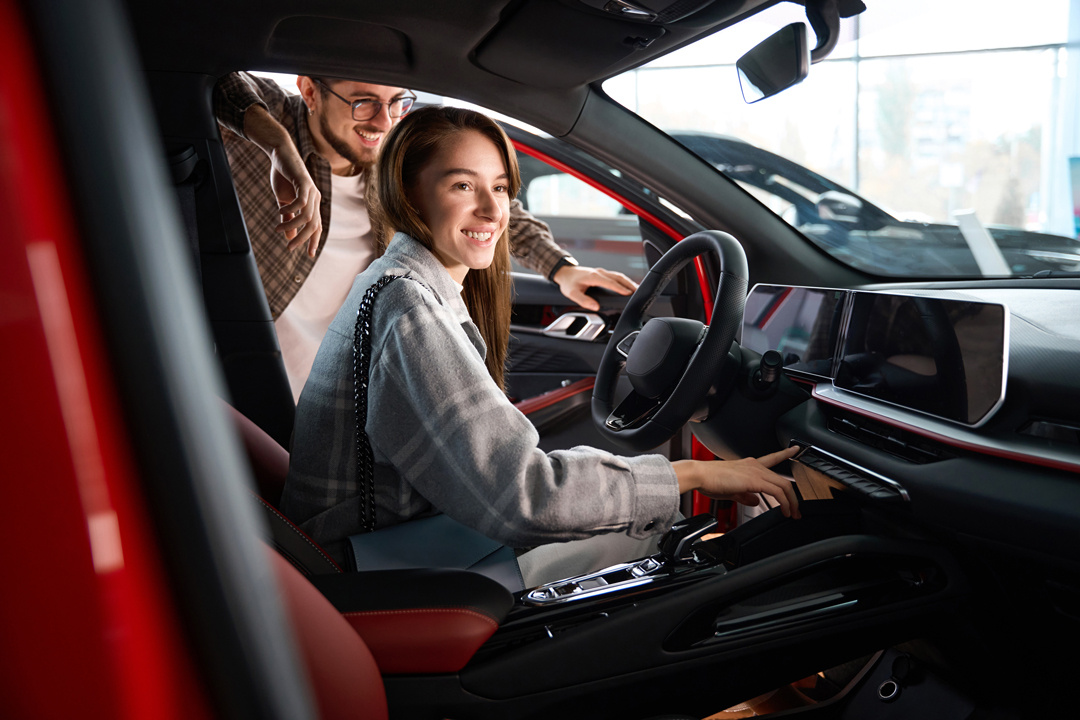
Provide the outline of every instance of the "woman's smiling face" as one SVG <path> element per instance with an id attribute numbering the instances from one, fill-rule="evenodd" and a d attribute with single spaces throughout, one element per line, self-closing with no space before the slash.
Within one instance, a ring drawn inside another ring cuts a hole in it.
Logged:
<path id="1" fill-rule="evenodd" d="M 434 253 L 457 283 L 462 284 L 469 269 L 484 269 L 492 263 L 497 243 L 506 230 L 509 217 L 509 176 L 501 153 L 495 143 L 477 131 L 467 130 L 452 135 L 444 142 L 429 162 L 418 174 L 409 196 L 432 235 Z"/>

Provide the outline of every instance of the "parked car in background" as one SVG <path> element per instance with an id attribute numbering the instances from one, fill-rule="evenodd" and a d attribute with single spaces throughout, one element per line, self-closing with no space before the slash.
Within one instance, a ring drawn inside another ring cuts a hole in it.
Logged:
<path id="1" fill-rule="evenodd" d="M 1080 239 L 992 224 L 984 227 L 1005 265 L 981 266 L 976 258 L 984 241 L 979 221 L 965 226 L 900 219 L 851 190 L 793 161 L 735 138 L 705 133 L 672 131 L 670 135 L 720 171 L 744 187 L 821 248 L 843 262 L 871 273 L 894 277 L 1029 276 L 1039 273 L 1080 273 Z"/>

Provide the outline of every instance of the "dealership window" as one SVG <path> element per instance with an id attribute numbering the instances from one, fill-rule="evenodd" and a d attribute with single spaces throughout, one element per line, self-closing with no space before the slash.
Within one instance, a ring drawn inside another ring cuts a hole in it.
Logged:
<path id="1" fill-rule="evenodd" d="M 744 52 L 780 26 L 806 17 L 799 5 L 783 3 L 716 35 L 607 82 L 605 88 L 614 98 L 664 129 L 730 136 L 793 161 L 843 186 L 861 199 L 906 222 L 956 225 L 961 215 L 973 213 L 981 224 L 1074 238 L 1078 233 L 1080 186 L 1080 0 L 1032 0 L 1021 14 L 1006 0 L 877 0 L 857 17 L 843 21 L 840 43 L 828 58 L 812 66 L 805 82 L 753 106 L 742 102 L 733 62 Z M 876 271 L 914 271 L 887 257 Z M 879 239 L 855 237 L 848 250 L 862 242 L 880 253 Z M 669 102 L 670 97 L 694 97 L 690 105 Z M 933 274 L 929 262 L 918 269 Z M 874 262 L 866 255 L 853 262 Z"/>
<path id="2" fill-rule="evenodd" d="M 644 277 L 648 269 L 644 255 L 638 218 L 626 210 L 618 201 L 582 180 L 524 153 L 518 153 L 523 183 L 519 198 L 531 214 L 548 224 L 557 243 L 573 254 L 580 264 L 621 272 L 638 282 Z M 515 262 L 513 270 L 528 272 Z"/>

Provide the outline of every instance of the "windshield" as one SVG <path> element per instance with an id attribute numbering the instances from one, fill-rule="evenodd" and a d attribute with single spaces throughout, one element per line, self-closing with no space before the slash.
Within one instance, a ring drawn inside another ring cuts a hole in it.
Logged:
<path id="1" fill-rule="evenodd" d="M 1000 0 L 867 0 L 867 11 L 841 23 L 841 41 L 827 59 L 811 66 L 807 80 L 775 96 L 748 106 L 740 94 L 735 60 L 774 31 L 806 17 L 801 6 L 783 3 L 653 63 L 607 81 L 604 89 L 615 99 L 663 129 L 736 182 L 814 243 L 845 263 L 877 275 L 900 277 L 1014 276 L 1080 271 L 1080 132 L 1080 0 L 1035 0 L 1022 6 Z"/>

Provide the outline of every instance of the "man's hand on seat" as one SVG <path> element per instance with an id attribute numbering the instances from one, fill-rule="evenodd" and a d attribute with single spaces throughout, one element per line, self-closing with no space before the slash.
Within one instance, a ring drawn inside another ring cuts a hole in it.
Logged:
<path id="1" fill-rule="evenodd" d="M 600 268 L 566 265 L 558 270 L 553 279 L 564 296 L 581 307 L 590 310 L 599 310 L 599 302 L 585 294 L 590 287 L 600 287 L 622 295 L 630 295 L 638 286 L 624 274 Z"/>

